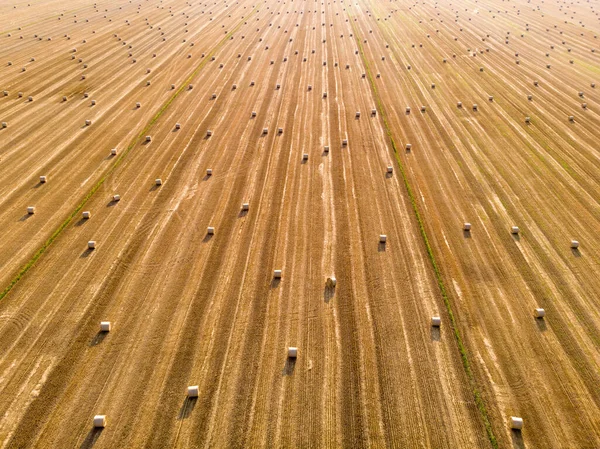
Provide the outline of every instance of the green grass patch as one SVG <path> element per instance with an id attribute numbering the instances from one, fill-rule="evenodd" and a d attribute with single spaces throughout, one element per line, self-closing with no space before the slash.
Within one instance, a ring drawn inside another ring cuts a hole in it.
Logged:
<path id="1" fill-rule="evenodd" d="M 574 64 L 579 67 L 582 67 L 591 72 L 594 74 L 600 74 L 600 66 L 588 63 L 580 59 L 574 59 Z"/>

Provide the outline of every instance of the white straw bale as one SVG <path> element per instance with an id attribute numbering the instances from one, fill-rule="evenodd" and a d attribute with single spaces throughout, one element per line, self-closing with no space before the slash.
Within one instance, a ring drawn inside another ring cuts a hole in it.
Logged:
<path id="1" fill-rule="evenodd" d="M 98 428 L 104 428 L 106 425 L 106 419 L 105 415 L 95 415 L 93 419 L 93 427 Z"/>
<path id="2" fill-rule="evenodd" d="M 521 430 L 523 427 L 523 419 L 520 417 L 511 416 L 509 422 L 510 420 L 510 425 L 511 429 L 517 430 Z"/>

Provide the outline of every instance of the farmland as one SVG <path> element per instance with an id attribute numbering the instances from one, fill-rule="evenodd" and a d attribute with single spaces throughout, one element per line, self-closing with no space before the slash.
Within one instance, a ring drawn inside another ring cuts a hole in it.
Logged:
<path id="1" fill-rule="evenodd" d="M 600 446 L 600 83 L 599 19 L 595 2 L 468 0 L 454 2 L 247 0 L 232 1 L 134 0 L 45 0 L 0 3 L 0 338 L 0 448 L 279 447 L 591 448 Z M 509 417 L 522 417 L 523 430 L 511 430 Z M 93 427 L 96 414 L 106 416 L 106 427 Z M 187 386 L 197 386 L 197 397 L 186 396 Z M 101 321 L 110 321 L 110 332 L 99 330 Z M 299 348 L 297 357 L 288 357 L 289 347 Z"/>

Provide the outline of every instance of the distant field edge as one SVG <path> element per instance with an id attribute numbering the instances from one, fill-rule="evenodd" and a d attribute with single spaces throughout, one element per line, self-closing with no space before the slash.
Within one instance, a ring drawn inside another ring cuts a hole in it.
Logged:
<path id="1" fill-rule="evenodd" d="M 0 300 L 4 299 L 15 286 L 35 264 L 69 225 L 82 209 L 109 177 L 122 163 L 129 153 L 140 141 L 154 125 L 172 103 L 185 89 L 188 84 L 193 80 L 213 54 L 241 27 L 244 22 L 256 12 L 257 5 L 247 15 L 243 17 L 230 32 L 211 49 L 191 73 L 181 84 L 171 97 L 165 102 L 147 124 L 131 141 L 127 147 L 117 159 L 106 171 L 99 180 L 83 198 L 72 213 L 67 217 L 24 265 L 20 268 L 16 274 L 0 294 Z"/>
<path id="2" fill-rule="evenodd" d="M 450 325 L 455 337 L 461 357 L 462 365 L 468 378 L 477 408 L 486 430 L 487 436 L 492 447 L 498 449 L 498 443 L 493 431 L 486 407 L 471 367 L 467 350 L 462 339 L 442 275 L 431 246 L 414 194 L 398 152 L 385 112 L 382 101 L 379 94 L 359 36 L 359 31 L 353 21 L 352 15 L 348 14 L 354 32 L 354 36 L 360 53 L 371 88 L 377 104 L 378 110 L 394 153 L 414 214 L 419 226 L 419 230 L 425 246 L 435 274 L 436 280 L 450 320 Z"/>

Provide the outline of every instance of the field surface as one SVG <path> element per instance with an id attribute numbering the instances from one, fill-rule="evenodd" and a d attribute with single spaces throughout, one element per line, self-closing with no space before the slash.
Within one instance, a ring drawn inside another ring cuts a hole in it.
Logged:
<path id="1" fill-rule="evenodd" d="M 600 448 L 600 39 L 597 2 L 523 0 L 397 1 L 286 1 L 82 0 L 1 1 L 0 7 L 0 448 L 259 448 Z M 510 430 L 510 416 L 523 417 L 523 430 Z M 94 415 L 106 415 L 106 428 L 93 427 Z M 198 398 L 187 398 L 187 386 L 198 386 Z M 100 332 L 100 321 L 111 321 L 111 332 Z M 288 358 L 288 347 L 298 347 L 298 357 Z M 545 318 L 533 316 L 542 307 Z"/>

